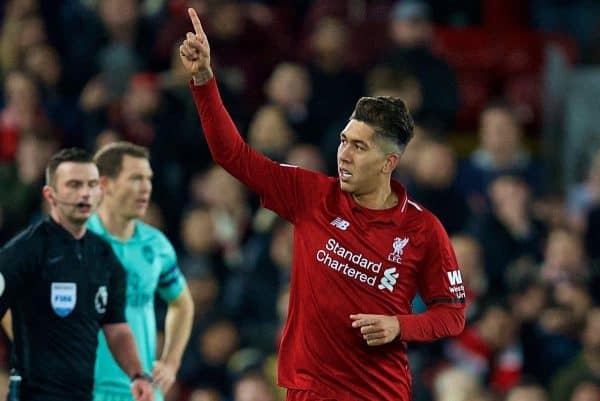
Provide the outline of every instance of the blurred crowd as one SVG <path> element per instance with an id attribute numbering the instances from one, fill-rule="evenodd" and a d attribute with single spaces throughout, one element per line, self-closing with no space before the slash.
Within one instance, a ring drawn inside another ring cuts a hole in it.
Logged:
<path id="1" fill-rule="evenodd" d="M 467 288 L 468 324 L 462 336 L 431 344 L 411 344 L 409 354 L 413 375 L 415 401 L 600 401 L 600 96 L 585 105 L 591 111 L 582 118 L 566 87 L 556 89 L 557 82 L 581 71 L 589 75 L 600 62 L 600 3 L 593 0 L 459 0 L 4 0 L 0 12 L 0 234 L 1 244 L 44 213 L 40 190 L 48 157 L 63 146 L 80 146 L 92 151 L 111 141 L 127 140 L 150 148 L 155 190 L 146 220 L 164 231 L 175 245 L 195 303 L 195 325 L 176 384 L 166 399 L 186 401 L 283 401 L 285 393 L 275 385 L 277 345 L 286 316 L 292 247 L 292 226 L 261 207 L 258 198 L 211 161 L 177 50 L 185 32 L 192 30 L 185 9 L 193 6 L 199 13 L 211 44 L 214 69 L 224 101 L 243 135 L 254 148 L 276 160 L 336 175 L 336 150 L 341 132 L 359 96 L 391 95 L 404 99 L 416 121 L 416 134 L 402 158 L 396 177 L 406 185 L 412 199 L 436 213 L 451 236 Z M 2 339 L 0 349 L 0 400 L 6 388 L 8 342 Z M 592 75 L 584 89 L 600 88 L 598 75 Z M 587 121 L 583 135 L 568 123 Z M 425 309 L 418 296 L 414 303 L 415 313 Z"/>

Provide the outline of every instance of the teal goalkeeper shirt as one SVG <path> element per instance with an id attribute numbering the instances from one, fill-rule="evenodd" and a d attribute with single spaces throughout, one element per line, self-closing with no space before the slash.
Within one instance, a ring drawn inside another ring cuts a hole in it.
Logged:
<path id="1" fill-rule="evenodd" d="M 89 219 L 88 228 L 108 241 L 117 257 L 123 265 L 127 274 L 126 307 L 126 318 L 134 335 L 142 365 L 146 372 L 150 372 L 156 357 L 156 323 L 154 307 L 154 296 L 156 292 L 168 303 L 179 297 L 185 286 L 185 280 L 179 269 L 174 248 L 162 232 L 140 221 L 136 221 L 134 233 L 130 239 L 124 242 L 110 234 L 103 225 L 97 213 Z M 100 330 L 95 369 L 94 393 L 120 393 L 124 395 L 130 395 L 130 380 L 115 361 L 107 345 L 103 332 Z M 156 390 L 155 401 L 163 400 L 162 394 Z"/>

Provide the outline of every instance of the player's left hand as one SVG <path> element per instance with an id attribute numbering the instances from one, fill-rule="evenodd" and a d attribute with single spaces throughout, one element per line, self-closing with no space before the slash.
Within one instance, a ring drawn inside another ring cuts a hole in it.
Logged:
<path id="1" fill-rule="evenodd" d="M 155 361 L 153 365 L 152 374 L 153 382 L 157 384 L 161 390 L 164 395 L 171 387 L 175 381 L 177 369 L 171 365 L 163 361 Z"/>
<path id="2" fill-rule="evenodd" d="M 377 346 L 386 344 L 391 342 L 400 334 L 400 329 L 398 320 L 395 316 L 391 316 L 370 314 L 354 314 L 349 317 L 353 320 L 352 325 L 353 328 L 359 328 L 363 338 L 369 346 Z"/>
<path id="3" fill-rule="evenodd" d="M 135 379 L 131 384 L 131 390 L 133 397 L 134 401 L 154 401 L 154 393 L 152 385 L 148 380 L 142 379 Z"/>

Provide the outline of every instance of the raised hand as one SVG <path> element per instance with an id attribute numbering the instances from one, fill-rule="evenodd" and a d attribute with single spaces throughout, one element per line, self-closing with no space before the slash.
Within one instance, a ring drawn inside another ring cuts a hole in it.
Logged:
<path id="1" fill-rule="evenodd" d="M 210 48 L 207 37 L 203 29 L 199 18 L 196 12 L 193 8 L 189 8 L 188 12 L 194 28 L 195 33 L 189 32 L 186 34 L 186 38 L 179 49 L 180 57 L 184 66 L 192 75 L 196 84 L 201 84 L 209 80 L 213 75 L 210 66 Z"/>

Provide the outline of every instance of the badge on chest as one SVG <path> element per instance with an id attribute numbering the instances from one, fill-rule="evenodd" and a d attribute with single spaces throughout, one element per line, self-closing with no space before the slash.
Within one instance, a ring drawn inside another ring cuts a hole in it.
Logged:
<path id="1" fill-rule="evenodd" d="M 76 304 L 77 294 L 77 290 L 76 283 L 53 282 L 51 285 L 51 306 L 56 314 L 61 317 L 67 317 L 74 309 Z"/>

